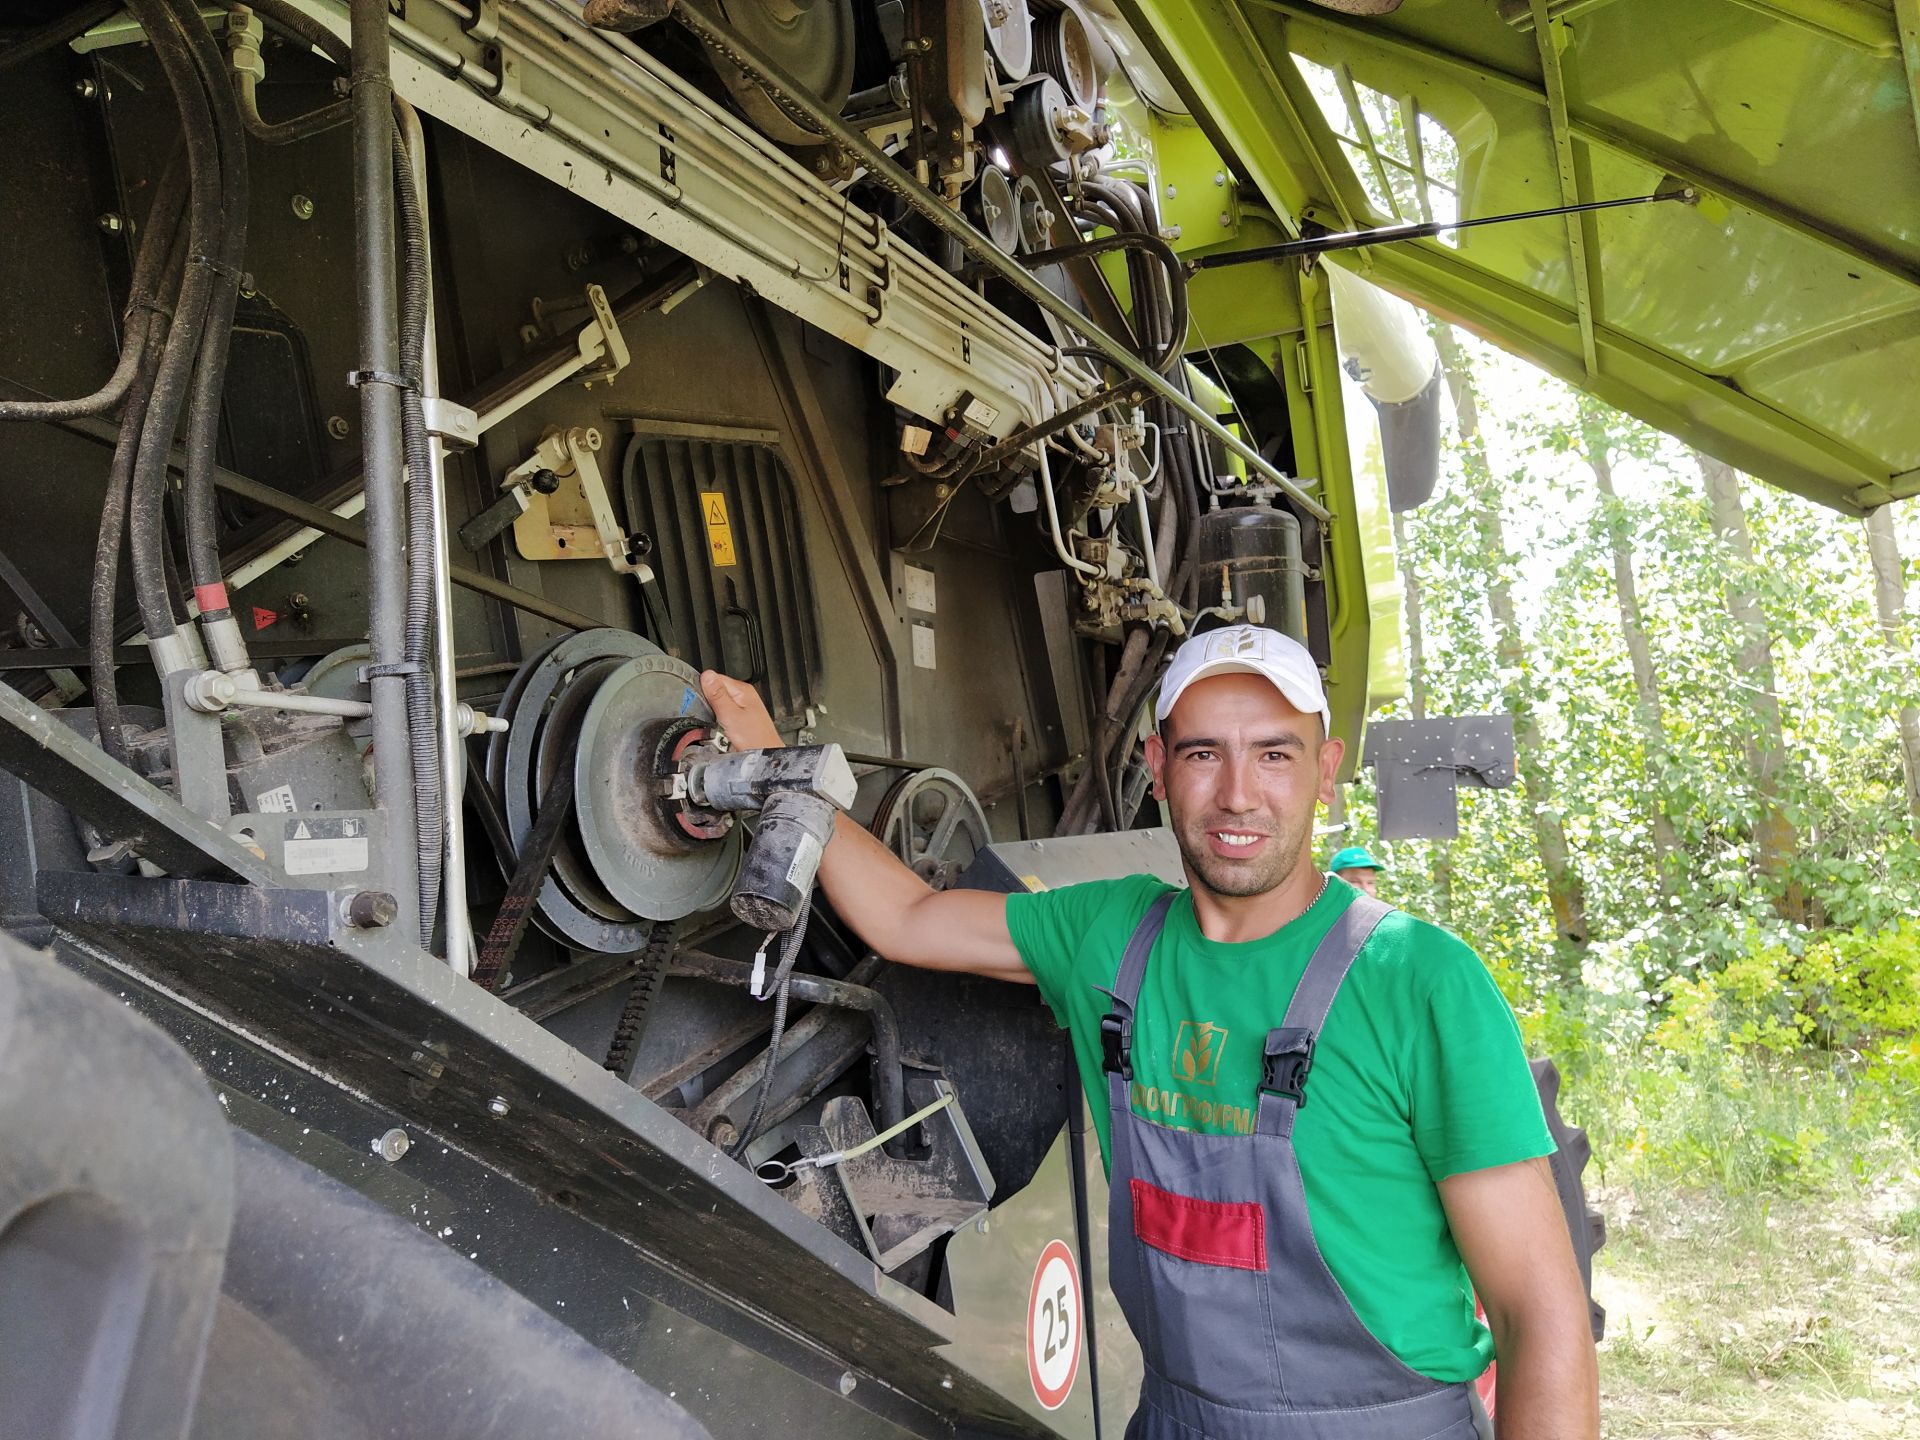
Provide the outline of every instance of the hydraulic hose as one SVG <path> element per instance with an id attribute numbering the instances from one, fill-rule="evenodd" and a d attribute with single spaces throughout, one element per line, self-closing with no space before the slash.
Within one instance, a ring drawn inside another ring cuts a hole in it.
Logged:
<path id="1" fill-rule="evenodd" d="M 429 306 L 427 241 L 410 156 L 396 127 L 392 144 L 397 215 L 402 254 L 400 344 L 402 377 L 401 412 L 405 461 L 409 569 L 407 574 L 404 646 L 410 753 L 415 792 L 418 881 L 422 934 L 431 937 L 441 887 L 443 843 L 443 805 L 433 691 L 433 573 L 429 561 L 435 542 L 432 507 L 426 490 L 434 481 L 421 390 Z"/>
<path id="2" fill-rule="evenodd" d="M 163 269 L 186 195 L 186 171 L 178 153 L 171 159 L 155 193 L 136 255 L 122 325 L 121 349 L 114 372 L 102 387 L 90 395 L 68 400 L 46 401 L 0 401 L 0 421 L 57 421 L 107 413 L 127 399 L 146 356 L 146 341 L 155 324 L 155 293 L 164 280 Z"/>
<path id="3" fill-rule="evenodd" d="M 113 659 L 116 621 L 120 554 L 124 543 L 130 486 L 148 401 L 167 336 L 168 309 L 182 277 L 184 235 L 180 223 L 184 201 L 183 172 L 171 167 L 151 211 L 149 243 L 162 245 L 167 257 L 149 328 L 143 333 L 140 365 L 127 396 L 106 487 L 90 588 L 88 632 L 90 679 L 98 733 L 104 753 L 124 764 L 128 759 Z M 162 222 L 169 233 L 155 240 Z M 172 204 L 168 206 L 170 180 Z"/>
<path id="4" fill-rule="evenodd" d="M 232 616 L 220 558 L 218 506 L 212 477 L 232 329 L 246 253 L 250 188 L 245 135 L 219 50 L 195 8 L 181 14 L 181 23 L 208 102 L 218 147 L 223 222 L 202 346 L 193 377 L 185 439 L 186 467 L 184 490 L 188 566 L 201 628 L 216 669 L 239 674 L 251 668 L 244 637 Z"/>
<path id="5" fill-rule="evenodd" d="M 395 835 L 419 834 L 407 706 L 406 645 L 408 583 L 403 466 L 404 449 L 398 284 L 396 255 L 390 14 L 386 0 L 352 0 L 350 10 L 353 168 L 360 352 L 353 380 L 359 391 L 365 481 L 370 662 L 368 668 L 377 787 L 375 801 Z M 404 899 L 407 926 L 424 945 L 429 938 L 418 914 L 417 851 L 396 844 L 390 852 L 389 887 Z"/>
<path id="6" fill-rule="evenodd" d="M 122 7 L 117 0 L 93 0 L 78 8 L 20 36 L 0 50 L 0 71 L 5 71 L 47 51 L 67 45 L 97 24 L 110 17 Z"/>
<path id="7" fill-rule="evenodd" d="M 220 227 L 219 198 L 220 155 L 216 134 L 187 40 L 174 14 L 159 0 L 130 0 L 129 8 L 145 30 L 180 111 L 191 187 L 186 264 L 174 318 L 147 406 L 129 497 L 129 525 L 135 588 L 143 625 L 162 671 L 178 667 L 174 612 L 167 593 L 162 509 L 166 492 L 167 456 L 192 377 L 212 293 Z"/>
<path id="8" fill-rule="evenodd" d="M 1155 372 L 1164 375 L 1180 357 L 1188 324 L 1188 302 L 1184 269 L 1170 246 L 1156 235 L 1127 232 L 1030 253 L 1020 259 L 1030 269 L 1048 265 L 1095 257 L 1118 250 L 1136 251 L 1151 257 L 1161 265 L 1166 273 L 1171 306 L 1169 333 L 1159 352 L 1142 358 Z"/>

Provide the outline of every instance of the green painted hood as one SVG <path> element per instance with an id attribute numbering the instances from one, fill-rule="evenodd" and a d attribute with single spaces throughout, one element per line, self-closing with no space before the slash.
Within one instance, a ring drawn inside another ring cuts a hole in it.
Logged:
<path id="1" fill-rule="evenodd" d="M 1467 218 L 1693 186 L 1700 200 L 1470 229 L 1447 239 L 1394 243 L 1328 257 L 1756 477 L 1854 514 L 1920 490 L 1920 147 L 1908 61 L 1920 62 L 1920 0 L 1408 0 L 1386 16 L 1358 18 L 1303 0 L 1117 0 L 1135 35 L 1232 169 L 1245 200 L 1270 206 L 1286 229 L 1356 230 L 1400 219 L 1369 196 L 1348 156 L 1370 163 L 1334 132 L 1294 56 L 1369 93 L 1418 131 L 1437 124 L 1457 147 L 1457 216 Z"/>

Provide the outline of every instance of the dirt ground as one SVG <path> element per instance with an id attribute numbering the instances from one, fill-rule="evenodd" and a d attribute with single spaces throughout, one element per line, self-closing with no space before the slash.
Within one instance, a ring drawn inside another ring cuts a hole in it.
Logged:
<path id="1" fill-rule="evenodd" d="M 1603 1435 L 1614 1440 L 1812 1440 L 1920 1436 L 1920 1178 L 1845 1197 L 1739 1199 L 1679 1192 L 1649 1197 L 1624 1190 L 1603 1190 L 1592 1197 L 1609 1219 L 1610 1243 L 1595 1262 L 1595 1295 L 1608 1311 L 1607 1337 L 1601 1348 Z"/>

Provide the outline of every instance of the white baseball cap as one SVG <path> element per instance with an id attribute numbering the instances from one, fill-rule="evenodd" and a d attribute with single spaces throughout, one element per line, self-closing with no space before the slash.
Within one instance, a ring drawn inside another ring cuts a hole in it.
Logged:
<path id="1" fill-rule="evenodd" d="M 1270 681 L 1287 701 L 1304 714 L 1318 714 L 1323 721 L 1323 735 L 1330 734 L 1330 712 L 1319 670 L 1307 648 L 1287 635 L 1265 626 L 1241 624 L 1216 629 L 1188 638 L 1176 652 L 1162 685 L 1156 707 L 1156 723 L 1163 722 L 1183 692 L 1197 680 L 1223 674 L 1246 673 L 1259 675 Z"/>

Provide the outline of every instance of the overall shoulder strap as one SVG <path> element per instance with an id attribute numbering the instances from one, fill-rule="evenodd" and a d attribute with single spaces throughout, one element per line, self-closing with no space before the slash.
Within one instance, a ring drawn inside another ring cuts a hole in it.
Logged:
<path id="1" fill-rule="evenodd" d="M 1104 1065 L 1106 1070 L 1130 1078 L 1133 1013 L 1152 949 L 1163 928 L 1168 911 L 1180 892 L 1169 890 L 1156 898 L 1130 935 L 1117 973 L 1113 990 L 1109 991 L 1111 1006 L 1101 1022 Z"/>
<path id="2" fill-rule="evenodd" d="M 1257 1128 L 1260 1133 L 1290 1135 L 1295 1112 L 1305 1103 L 1305 1087 L 1318 1034 L 1347 975 L 1364 945 L 1392 908 L 1374 897 L 1360 894 L 1342 911 L 1313 953 L 1299 981 L 1281 1026 L 1267 1033 Z"/>

